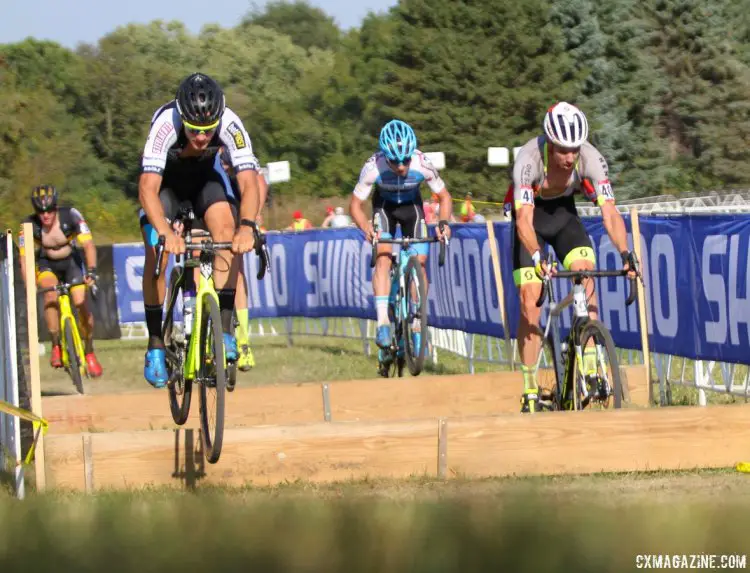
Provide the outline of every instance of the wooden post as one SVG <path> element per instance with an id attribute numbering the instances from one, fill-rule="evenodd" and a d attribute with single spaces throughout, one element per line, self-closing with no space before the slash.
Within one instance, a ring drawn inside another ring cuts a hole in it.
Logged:
<path id="1" fill-rule="evenodd" d="M 89 493 L 93 493 L 94 489 L 94 471 L 93 458 L 92 437 L 90 433 L 86 433 L 82 435 L 84 475 L 85 492 Z"/>
<path id="2" fill-rule="evenodd" d="M 648 390 L 648 405 L 651 406 L 654 400 L 653 393 L 653 388 L 651 378 L 651 371 L 648 338 L 648 328 L 646 298 L 646 290 L 644 285 L 637 281 L 639 319 L 641 334 L 642 349 L 645 371 L 645 377 Z M 632 229 L 633 248 L 636 255 L 641 264 L 642 270 L 644 264 L 642 259 L 641 238 L 638 215 L 636 208 L 631 208 L 630 212 Z"/>
<path id="3" fill-rule="evenodd" d="M 37 321 L 37 300 L 33 227 L 31 223 L 23 223 L 23 235 L 25 243 L 25 282 L 27 302 L 28 341 L 29 353 L 31 398 L 31 410 L 36 416 L 43 417 L 42 406 L 39 360 L 39 339 Z M 41 431 L 35 452 L 35 463 L 36 485 L 38 491 L 46 490 L 46 480 L 44 435 Z"/>
<path id="4" fill-rule="evenodd" d="M 504 306 L 504 292 L 500 262 L 496 239 L 494 231 L 493 221 L 487 219 L 486 223 L 492 260 L 500 313 L 504 331 L 504 337 L 506 344 L 506 351 L 509 353 L 510 365 L 511 370 L 514 370 L 514 354 L 510 339 L 509 327 L 507 317 Z"/>
<path id="5" fill-rule="evenodd" d="M 438 478 L 443 479 L 447 479 L 447 442 L 448 438 L 447 429 L 447 418 L 440 417 L 438 423 L 438 457 L 437 470 Z"/>

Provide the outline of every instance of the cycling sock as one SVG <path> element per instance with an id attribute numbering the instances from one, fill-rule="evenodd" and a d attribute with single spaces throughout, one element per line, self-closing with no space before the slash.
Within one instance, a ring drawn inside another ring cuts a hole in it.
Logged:
<path id="1" fill-rule="evenodd" d="M 248 317 L 248 308 L 242 309 L 236 309 L 236 312 L 239 324 L 237 330 L 237 338 L 239 344 L 247 344 L 249 336 Z"/>
<path id="2" fill-rule="evenodd" d="M 521 368 L 523 377 L 524 387 L 524 391 L 535 389 L 537 389 L 536 370 L 536 366 L 528 366 L 522 363 Z"/>
<path id="3" fill-rule="evenodd" d="M 221 316 L 222 329 L 224 333 L 232 334 L 232 318 L 234 307 L 236 289 L 231 289 L 225 288 L 218 291 L 219 305 Z"/>
<path id="4" fill-rule="evenodd" d="M 375 304 L 377 316 L 377 320 L 378 326 L 389 325 L 390 321 L 388 315 L 388 308 L 389 296 L 375 296 Z"/>
<path id="5" fill-rule="evenodd" d="M 149 350 L 156 349 L 165 349 L 164 343 L 160 336 L 149 336 L 148 348 Z"/>
<path id="6" fill-rule="evenodd" d="M 161 341 L 162 319 L 162 305 L 145 305 L 145 314 L 148 333 L 150 338 L 155 338 Z"/>
<path id="7" fill-rule="evenodd" d="M 89 337 L 87 337 L 84 341 L 84 353 L 88 355 L 94 352 L 93 341 L 93 335 Z"/>
<path id="8" fill-rule="evenodd" d="M 597 355 L 595 346 L 585 348 L 583 355 L 584 374 L 595 374 L 597 371 Z"/>
<path id="9" fill-rule="evenodd" d="M 60 346 L 60 337 L 59 333 L 50 333 L 51 343 L 53 347 L 56 346 Z"/>

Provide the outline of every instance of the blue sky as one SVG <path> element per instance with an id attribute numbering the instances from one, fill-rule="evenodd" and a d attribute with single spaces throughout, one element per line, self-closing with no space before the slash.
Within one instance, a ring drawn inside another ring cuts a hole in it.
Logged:
<path id="1" fill-rule="evenodd" d="M 16 42 L 30 36 L 39 39 L 52 40 L 73 49 L 79 42 L 93 43 L 119 26 L 131 23 L 145 23 L 157 19 L 182 21 L 190 31 L 197 33 L 204 24 L 217 23 L 225 27 L 235 26 L 253 5 L 249 0 L 28 0 L 5 0 L 11 4 L 10 9 L 4 7 L 0 21 L 0 43 Z M 396 4 L 396 0 L 309 0 L 310 4 L 320 7 L 335 19 L 339 26 L 345 29 L 359 25 L 368 12 L 385 12 L 387 8 Z"/>

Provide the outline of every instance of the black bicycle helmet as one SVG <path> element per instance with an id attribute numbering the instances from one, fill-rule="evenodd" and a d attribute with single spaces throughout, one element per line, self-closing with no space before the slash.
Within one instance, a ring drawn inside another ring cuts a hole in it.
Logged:
<path id="1" fill-rule="evenodd" d="M 211 126 L 221 120 L 225 107 L 225 97 L 223 91 L 217 82 L 208 76 L 200 73 L 194 73 L 183 80 L 179 87 L 175 98 L 178 112 L 185 123 L 200 127 Z"/>
<path id="2" fill-rule="evenodd" d="M 33 188 L 31 195 L 31 202 L 36 212 L 44 212 L 53 210 L 57 208 L 58 194 L 56 188 L 52 185 L 40 185 Z"/>

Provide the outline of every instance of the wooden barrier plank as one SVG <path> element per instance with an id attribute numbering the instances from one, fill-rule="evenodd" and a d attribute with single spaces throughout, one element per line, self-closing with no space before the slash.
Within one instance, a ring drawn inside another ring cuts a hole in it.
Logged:
<path id="1" fill-rule="evenodd" d="M 416 474 L 435 474 L 437 470 L 437 420 L 382 424 L 340 423 L 323 423 L 294 426 L 277 426 L 226 430 L 221 458 L 215 465 L 205 463 L 201 450 L 199 432 L 194 430 L 190 439 L 186 440 L 189 430 L 91 434 L 91 451 L 94 475 L 90 478 L 96 489 L 166 485 L 181 486 L 200 483 L 241 485 L 247 483 L 263 485 L 299 479 L 314 481 L 330 481 L 373 476 L 406 477 Z M 85 489 L 84 468 L 80 435 L 51 436 L 47 446 L 50 453 L 47 469 L 55 486 L 76 489 Z"/>
<path id="2" fill-rule="evenodd" d="M 448 420 L 448 474 L 475 476 L 522 474 L 560 474 L 669 469 L 728 467 L 740 460 L 750 458 L 750 407 L 742 405 L 691 407 L 590 412 L 562 412 L 525 416 Z"/>
<path id="3" fill-rule="evenodd" d="M 160 430 L 176 428 L 170 413 L 167 392 L 154 390 L 149 392 L 106 395 L 44 397 L 43 404 L 46 418 L 50 424 L 48 435 L 85 432 L 116 432 L 146 430 Z M 226 427 L 243 427 L 266 424 L 290 424 L 323 421 L 323 409 L 320 384 L 305 384 L 297 386 L 265 386 L 253 388 L 238 388 L 232 393 L 227 393 L 226 408 Z M 188 425 L 198 427 L 198 391 L 194 388 Z"/>
<path id="4" fill-rule="evenodd" d="M 90 434 L 90 462 L 85 464 L 81 436 L 75 434 L 51 436 L 47 443 L 47 473 L 53 486 L 83 490 L 87 483 L 98 489 L 155 485 L 194 486 L 201 483 L 239 485 L 246 483 L 269 484 L 300 479 L 316 482 L 368 477 L 403 477 L 426 474 L 436 476 L 442 463 L 448 476 L 496 476 L 514 474 L 557 474 L 727 467 L 750 457 L 750 405 L 687 407 L 596 412 L 576 412 L 449 418 L 442 431 L 438 419 L 389 423 L 339 422 L 226 430 L 222 458 L 214 465 L 204 463 L 198 430 L 191 430 Z"/>

